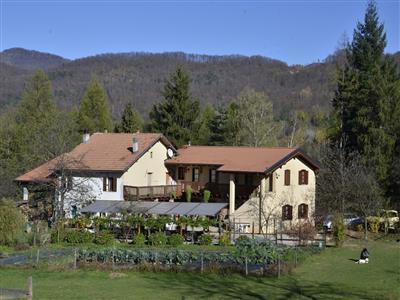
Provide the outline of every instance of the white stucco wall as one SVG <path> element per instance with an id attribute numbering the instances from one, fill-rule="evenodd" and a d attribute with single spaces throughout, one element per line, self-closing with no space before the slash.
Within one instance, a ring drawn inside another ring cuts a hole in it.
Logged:
<path id="1" fill-rule="evenodd" d="M 292 220 L 282 221 L 282 227 L 289 227 L 293 224 L 297 223 L 298 219 L 298 206 L 303 203 L 308 204 L 308 220 L 312 220 L 312 217 L 315 211 L 315 172 L 300 160 L 296 158 L 293 158 L 276 170 L 273 174 L 273 191 L 269 192 L 269 178 L 265 177 L 265 188 L 263 192 L 261 207 L 262 209 L 262 221 L 264 224 L 269 221 L 268 231 L 273 230 L 275 218 L 275 226 L 280 226 L 282 210 L 282 206 L 289 204 L 293 207 L 292 212 Z M 235 219 L 235 223 L 244 223 L 251 224 L 254 222 L 257 232 L 258 230 L 260 205 L 260 198 L 256 197 L 248 200 L 241 206 L 237 209 L 233 215 Z M 300 170 L 308 170 L 308 185 L 299 185 L 298 178 Z M 284 185 L 284 170 L 290 170 L 290 185 Z"/>
<path id="2" fill-rule="evenodd" d="M 167 175 L 168 171 L 163 162 L 167 159 L 167 148 L 162 142 L 158 142 L 150 149 L 123 174 L 122 179 L 124 185 L 137 186 L 148 186 L 148 181 L 149 173 L 152 173 L 151 178 L 151 185 L 167 185 Z"/>
<path id="3" fill-rule="evenodd" d="M 103 176 L 110 176 L 112 175 L 99 174 L 99 177 L 73 177 L 73 189 L 65 194 L 64 207 L 67 217 L 71 217 L 71 209 L 73 205 L 77 206 L 78 210 L 95 200 L 114 200 L 119 201 L 124 200 L 124 185 L 137 186 L 147 186 L 149 173 L 152 173 L 151 178 L 151 185 L 167 185 L 167 170 L 164 163 L 167 157 L 167 148 L 162 142 L 157 142 L 121 176 L 117 177 L 117 190 L 114 192 L 107 192 L 103 191 Z"/>

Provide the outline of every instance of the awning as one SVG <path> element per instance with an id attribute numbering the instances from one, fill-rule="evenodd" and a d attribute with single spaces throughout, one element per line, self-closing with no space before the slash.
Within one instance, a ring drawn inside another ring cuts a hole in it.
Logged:
<path id="1" fill-rule="evenodd" d="M 120 213 L 125 211 L 129 213 L 138 214 L 176 215 L 188 215 L 211 216 L 216 216 L 220 211 L 220 210 L 228 205 L 227 203 L 199 203 L 177 202 L 164 202 L 142 201 L 122 201 L 102 200 L 98 200 L 80 210 L 83 213 Z"/>

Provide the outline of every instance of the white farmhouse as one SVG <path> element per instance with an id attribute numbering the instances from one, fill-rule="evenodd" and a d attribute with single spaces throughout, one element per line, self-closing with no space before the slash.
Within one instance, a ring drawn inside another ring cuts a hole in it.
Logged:
<path id="1" fill-rule="evenodd" d="M 127 134 L 123 133 L 96 133 L 91 136 L 87 134 L 83 136 L 83 141 L 70 152 L 55 158 L 20 176 L 16 180 L 25 188 L 40 184 L 53 187 L 55 194 L 55 203 L 62 206 L 66 217 L 70 217 L 75 215 L 82 207 L 95 200 L 111 200 L 115 201 L 132 200 L 141 200 L 169 198 L 174 191 L 175 187 L 164 164 L 168 156 L 174 155 L 175 150 L 169 141 L 162 134 L 146 133 Z"/>

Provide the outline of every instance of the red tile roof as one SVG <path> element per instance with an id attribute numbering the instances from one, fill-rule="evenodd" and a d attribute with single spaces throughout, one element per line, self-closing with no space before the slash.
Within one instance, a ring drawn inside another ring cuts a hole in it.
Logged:
<path id="1" fill-rule="evenodd" d="M 133 134 L 123 133 L 95 133 L 90 138 L 88 143 L 82 143 L 75 147 L 71 152 L 47 162 L 36 168 L 16 178 L 16 181 L 26 182 L 33 181 L 41 181 L 48 180 L 48 178 L 60 164 L 61 160 L 65 161 L 66 168 L 70 170 L 83 171 L 96 171 L 119 172 L 124 172 L 151 147 L 160 139 L 166 146 L 170 146 L 168 140 L 160 134 L 152 133 L 139 133 L 135 134 L 138 141 L 139 150 L 135 153 L 132 152 L 132 142 Z"/>
<path id="2" fill-rule="evenodd" d="M 255 147 L 241 147 L 219 146 L 187 146 L 178 150 L 178 155 L 166 161 L 166 165 L 177 165 L 181 164 L 190 165 L 213 165 L 218 166 L 218 171 L 227 172 L 246 172 L 263 173 L 268 171 L 277 165 L 282 164 L 291 158 L 298 155 L 307 160 L 312 165 L 316 168 L 318 168 L 297 149 L 293 148 L 277 148 Z"/>

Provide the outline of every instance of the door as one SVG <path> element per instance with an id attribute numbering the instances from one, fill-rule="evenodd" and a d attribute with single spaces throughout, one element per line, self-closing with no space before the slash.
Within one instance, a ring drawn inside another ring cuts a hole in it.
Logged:
<path id="1" fill-rule="evenodd" d="M 153 173 L 152 172 L 148 172 L 147 175 L 147 186 L 152 186 L 152 175 Z"/>

